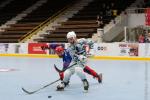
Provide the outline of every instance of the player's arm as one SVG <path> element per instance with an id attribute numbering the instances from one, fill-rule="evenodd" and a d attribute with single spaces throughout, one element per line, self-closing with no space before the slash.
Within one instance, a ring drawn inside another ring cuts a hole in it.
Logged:
<path id="1" fill-rule="evenodd" d="M 49 44 L 49 46 L 47 45 L 48 46 L 44 46 L 40 47 L 42 48 L 42 50 L 50 49 L 54 49 L 59 46 L 62 46 L 62 44 Z"/>

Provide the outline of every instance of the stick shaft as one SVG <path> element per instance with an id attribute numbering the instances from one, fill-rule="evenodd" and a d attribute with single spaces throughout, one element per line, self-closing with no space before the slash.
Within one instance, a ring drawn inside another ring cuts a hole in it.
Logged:
<path id="1" fill-rule="evenodd" d="M 57 79 L 57 80 L 50 83 L 34 91 L 30 92 L 23 88 L 22 89 L 25 93 L 29 94 L 33 94 L 49 86 L 59 81 L 61 79 Z"/>

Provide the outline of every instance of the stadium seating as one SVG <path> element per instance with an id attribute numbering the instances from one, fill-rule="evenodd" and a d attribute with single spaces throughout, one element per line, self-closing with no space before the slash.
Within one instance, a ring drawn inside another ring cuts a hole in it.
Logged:
<path id="1" fill-rule="evenodd" d="M 25 10 L 26 9 L 37 1 L 38 0 L 14 0 L 12 1 L 2 8 L 0 10 L 0 15 L 1 13 L 0 18 L 0 25 L 4 24 L 6 22 L 17 15 L 18 14 Z"/>
<path id="2" fill-rule="evenodd" d="M 9 27 L 4 29 L 4 32 L 0 32 L 0 42 L 6 43 L 4 42 L 10 43 L 15 42 L 19 42 L 20 38 L 21 38 L 41 23 L 45 21 L 48 18 L 63 8 L 72 1 L 70 0 L 47 0 L 47 2 L 41 6 L 40 5 L 37 9 L 30 13 L 22 19 L 20 20 L 15 24 L 10 25 Z M 10 7 L 6 8 L 2 8 L 5 9 L 1 11 L 1 15 L 4 15 L 2 14 L 6 15 L 4 16 L 0 19 L 4 24 L 4 20 L 2 18 L 6 18 L 6 20 L 10 20 L 8 19 L 13 17 L 8 14 L 11 14 L 15 16 L 20 13 L 22 12 L 19 12 L 25 10 L 25 7 L 29 7 L 29 3 L 26 4 L 26 2 L 30 2 L 30 4 L 34 4 L 36 0 L 13 0 L 15 1 L 10 4 L 13 6 L 7 5 Z M 9 12 L 5 14 L 5 13 L 6 11 L 10 11 Z M 11 10 L 11 9 L 15 11 L 14 12 L 12 11 Z M 6 37 L 7 35 L 7 39 Z"/>
<path id="3" fill-rule="evenodd" d="M 71 31 L 75 31 L 77 33 L 77 37 L 80 38 L 91 38 L 93 34 L 97 32 L 97 28 L 102 28 L 106 25 L 118 15 L 123 11 L 131 4 L 136 0 L 93 0 L 89 5 L 85 7 L 76 14 L 71 18 L 67 21 L 59 24 L 61 24 L 61 26 L 53 26 L 57 29 L 53 30 L 50 30 L 50 34 L 48 35 L 42 35 L 43 39 L 42 38 L 36 39 L 35 40 L 35 41 L 42 42 L 66 42 L 66 36 L 67 32 Z M 98 25 L 97 20 L 97 16 L 101 16 L 102 17 L 102 21 L 101 25 Z M 115 15 L 113 12 L 115 10 L 117 11 Z M 58 39 L 57 37 L 58 35 L 59 37 Z M 55 37 L 56 34 L 56 38 Z M 81 35 L 82 34 L 84 35 Z"/>
<path id="4" fill-rule="evenodd" d="M 66 36 L 67 32 L 71 31 L 75 31 L 77 33 L 77 37 L 80 38 L 91 38 L 93 34 L 97 32 L 97 28 L 102 28 L 106 25 L 136 0 L 94 0 L 87 6 L 86 6 L 72 17 L 73 18 L 69 18 L 66 22 L 62 22 L 60 26 L 52 26 L 55 27 L 55 30 L 49 30 L 50 34 L 43 35 L 39 35 L 42 36 L 38 39 L 35 39 L 35 41 L 40 42 L 67 42 L 66 40 Z M 35 10 L 30 13 L 22 19 L 20 20 L 15 24 L 10 25 L 8 28 L 4 29 L 4 32 L 0 32 L 0 42 L 6 43 L 5 42 L 11 43 L 12 42 L 17 42 L 29 32 L 41 23 L 43 22 L 51 16 L 52 16 L 57 12 L 59 11 L 72 2 L 72 0 L 48 0 L 46 3 L 41 6 L 40 6 Z M 0 24 L 4 24 L 4 23 L 17 15 L 32 5 L 37 1 L 35 0 L 14 0 L 9 4 L 4 7 L 5 8 L 0 9 L 1 16 L 0 17 Z M 102 21 L 100 25 L 98 24 L 99 18 L 98 20 L 98 16 L 100 16 L 100 21 Z"/>

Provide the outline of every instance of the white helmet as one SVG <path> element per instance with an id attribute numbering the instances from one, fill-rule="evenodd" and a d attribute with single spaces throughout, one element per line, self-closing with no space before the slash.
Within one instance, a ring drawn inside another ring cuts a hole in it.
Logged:
<path id="1" fill-rule="evenodd" d="M 73 31 L 71 31 L 67 33 L 67 39 L 70 38 L 71 38 L 75 39 L 76 37 L 76 33 Z"/>

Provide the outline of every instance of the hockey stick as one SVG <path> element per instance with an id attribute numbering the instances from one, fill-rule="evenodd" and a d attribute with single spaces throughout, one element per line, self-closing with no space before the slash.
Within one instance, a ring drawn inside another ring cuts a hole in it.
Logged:
<path id="1" fill-rule="evenodd" d="M 57 67 L 54 63 L 54 67 L 57 72 L 60 73 L 63 71 L 58 68 Z"/>
<path id="2" fill-rule="evenodd" d="M 33 94 L 49 86 L 59 81 L 61 79 L 57 79 L 57 80 L 50 83 L 34 91 L 30 92 L 23 88 L 22 89 L 25 93 L 29 94 Z"/>
<path id="3" fill-rule="evenodd" d="M 73 64 L 69 66 L 65 69 L 61 70 L 54 64 L 54 66 L 55 70 L 59 73 L 64 72 L 66 70 L 79 63 L 83 66 L 86 66 L 81 62 L 83 61 L 80 61 L 77 55 L 78 54 L 75 54 L 75 58 L 76 56 L 78 61 Z"/>
<path id="4" fill-rule="evenodd" d="M 27 89 L 22 88 L 23 91 L 28 94 L 33 94 L 51 85 L 59 81 L 61 79 L 57 79 L 57 80 L 46 85 L 36 90 L 31 92 L 26 90 Z M 54 65 L 55 69 L 59 72 L 62 72 L 68 69 L 69 68 L 70 68 L 78 63 L 75 63 L 73 64 L 67 68 L 63 70 L 59 70 L 56 66 L 54 63 Z"/>
<path id="5" fill-rule="evenodd" d="M 58 68 L 57 67 L 54 63 L 54 66 L 55 70 L 59 73 L 63 72 L 68 69 L 72 67 L 78 63 L 75 63 L 65 69 L 61 70 Z"/>

